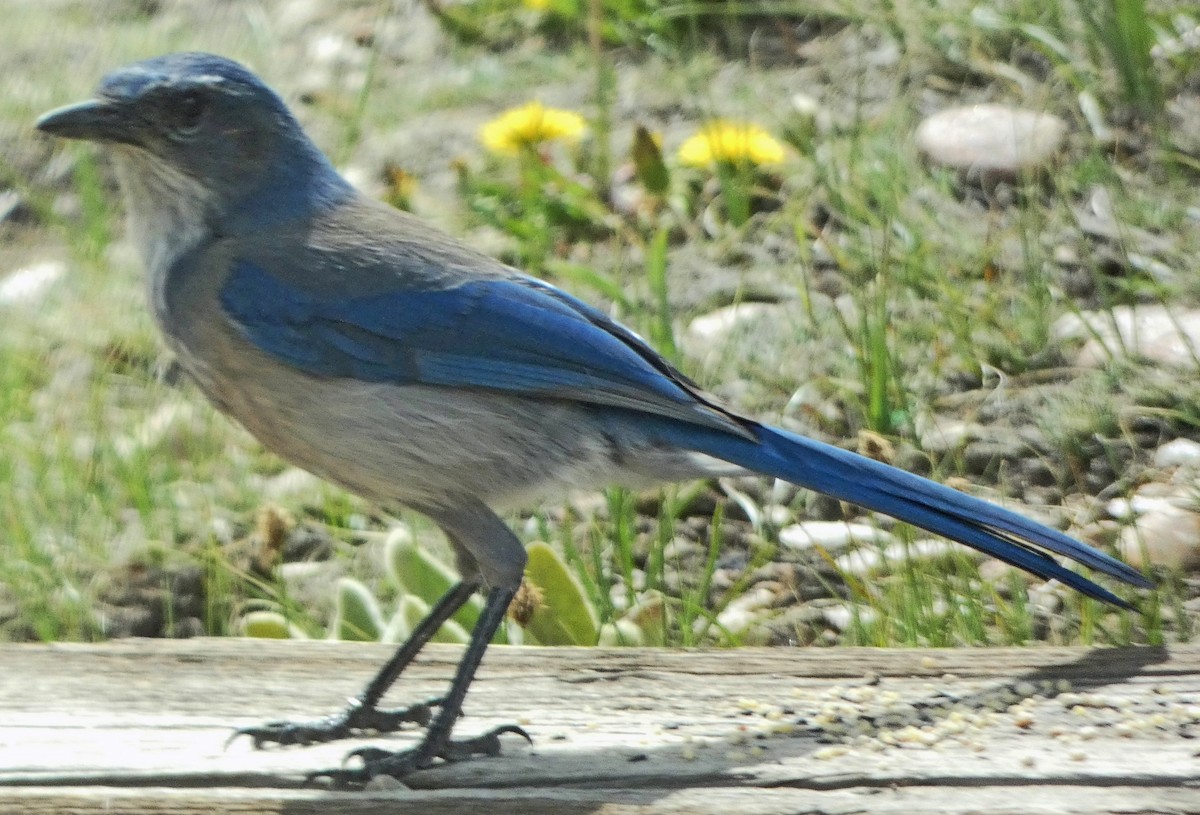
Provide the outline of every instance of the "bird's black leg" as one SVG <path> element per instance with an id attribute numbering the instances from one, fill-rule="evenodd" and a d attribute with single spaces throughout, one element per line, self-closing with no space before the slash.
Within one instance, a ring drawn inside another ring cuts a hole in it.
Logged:
<path id="1" fill-rule="evenodd" d="M 438 758 L 448 761 L 456 761 L 475 755 L 497 755 L 500 750 L 499 736 L 505 733 L 515 733 L 529 740 L 529 736 L 515 724 L 495 728 L 474 738 L 456 741 L 450 738 L 452 729 L 460 714 L 463 701 L 492 636 L 503 620 L 515 592 L 508 588 L 495 588 L 489 592 L 484 610 L 475 627 L 469 644 L 459 664 L 448 693 L 440 702 L 439 710 L 419 744 L 414 748 L 397 752 L 390 752 L 375 748 L 366 748 L 353 751 L 346 757 L 361 759 L 362 766 L 321 771 L 310 774 L 309 779 L 327 777 L 338 787 L 366 782 L 377 776 L 402 777 L 410 772 L 430 766 Z"/>
<path id="2" fill-rule="evenodd" d="M 271 743 L 283 745 L 307 744 L 331 741 L 366 732 L 383 733 L 397 731 L 406 721 L 426 726 L 432 717 L 432 707 L 445 705 L 447 700 L 435 699 L 405 708 L 384 710 L 377 707 L 382 697 L 442 625 L 469 600 L 478 588 L 478 582 L 464 581 L 457 584 L 446 593 L 360 694 L 341 712 L 321 719 L 305 722 L 270 722 L 259 726 L 242 728 L 232 733 L 231 740 L 242 735 L 250 736 L 256 748 Z M 499 619 L 483 641 L 485 645 L 498 625 Z"/>

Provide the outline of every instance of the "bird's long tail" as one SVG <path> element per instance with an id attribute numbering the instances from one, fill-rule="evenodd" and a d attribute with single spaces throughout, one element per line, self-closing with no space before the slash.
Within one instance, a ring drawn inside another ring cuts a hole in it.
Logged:
<path id="1" fill-rule="evenodd" d="M 770 426 L 752 426 L 758 442 L 725 432 L 667 421 L 661 429 L 662 440 L 886 514 L 972 547 L 1043 578 L 1053 578 L 1089 596 L 1129 609 L 1130 605 L 1106 589 L 1060 564 L 1050 554 L 1062 555 L 1109 576 L 1138 587 L 1153 586 L 1145 576 L 1128 565 L 1065 534 L 986 501 L 857 454 Z"/>

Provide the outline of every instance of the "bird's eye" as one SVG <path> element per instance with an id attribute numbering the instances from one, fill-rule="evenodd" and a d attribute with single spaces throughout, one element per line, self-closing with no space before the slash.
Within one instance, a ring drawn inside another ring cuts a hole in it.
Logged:
<path id="1" fill-rule="evenodd" d="M 170 107 L 173 128 L 176 133 L 183 136 L 190 136 L 198 130 L 206 105 L 206 101 L 203 95 L 198 91 L 192 90 L 179 95 L 172 103 Z"/>

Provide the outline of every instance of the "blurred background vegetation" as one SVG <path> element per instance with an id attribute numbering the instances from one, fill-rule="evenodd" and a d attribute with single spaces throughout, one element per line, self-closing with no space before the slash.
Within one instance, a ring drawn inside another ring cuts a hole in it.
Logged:
<path id="1" fill-rule="evenodd" d="M 1200 610 L 1200 516 L 1195 511 L 1200 409 L 1197 300 L 1200 6 L 1139 0 L 1007 0 L 981 5 L 958 1 L 482 0 L 475 2 L 43 2 L 5 4 L 0 107 L 0 638 L 21 640 L 243 633 L 260 636 L 398 639 L 451 576 L 439 534 L 420 517 L 360 501 L 284 464 L 214 412 L 178 374 L 151 327 L 110 169 L 91 147 L 52 143 L 31 131 L 38 113 L 84 97 L 109 68 L 170 50 L 210 50 L 244 61 L 282 93 L 321 146 L 356 185 L 608 310 L 736 408 L 995 499 L 1154 568 L 1158 590 L 1134 597 L 1138 612 L 1114 612 L 849 506 L 757 479 L 555 498 L 512 520 L 534 553 L 527 589 L 502 640 L 545 643 L 911 645 L 1158 642 L 1189 638 Z M 957 164 L 914 136 L 932 113 L 983 102 L 1051 121 L 1051 150 L 1013 165 Z M 441 636 L 459 641 L 473 614 L 469 607 Z"/>

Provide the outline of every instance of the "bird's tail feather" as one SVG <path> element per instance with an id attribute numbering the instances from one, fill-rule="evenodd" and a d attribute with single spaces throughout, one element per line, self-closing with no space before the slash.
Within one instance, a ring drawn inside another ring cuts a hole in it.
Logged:
<path id="1" fill-rule="evenodd" d="M 1051 528 L 989 502 L 857 454 L 776 428 L 756 425 L 757 442 L 717 430 L 664 422 L 665 441 L 889 515 L 972 547 L 1043 578 L 1053 578 L 1089 596 L 1129 609 L 1129 604 L 1101 586 L 1061 565 L 1047 553 L 1061 555 L 1134 586 L 1148 587 L 1152 585 L 1144 575 L 1123 562 Z"/>

